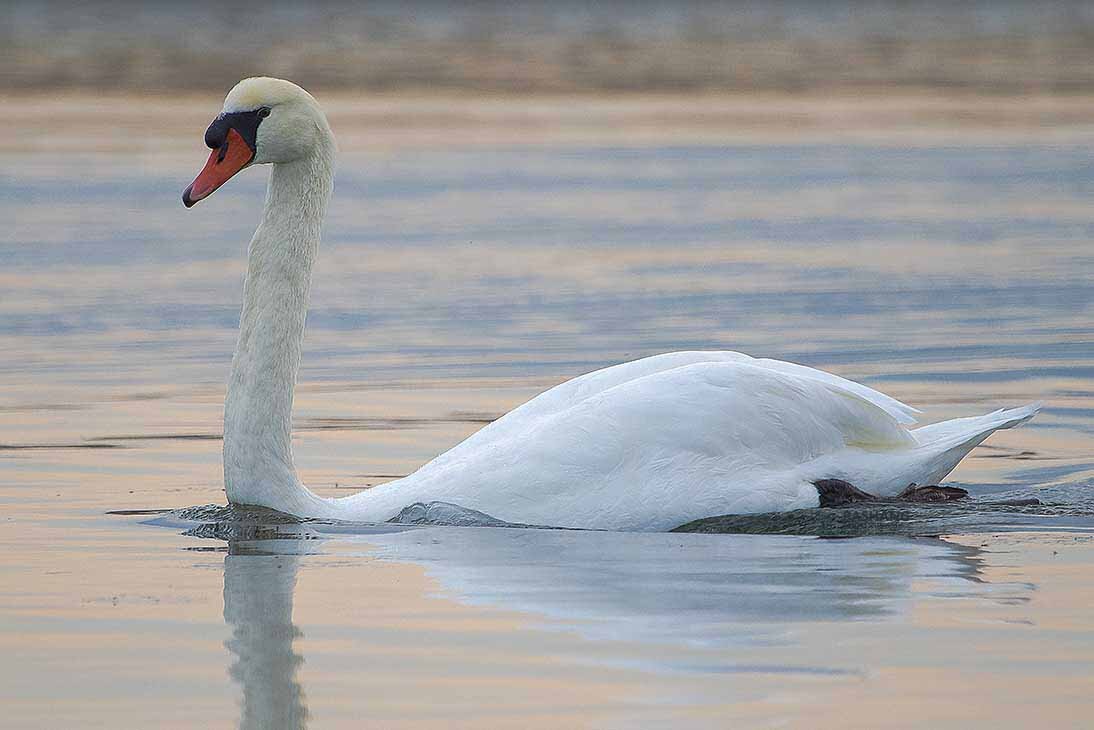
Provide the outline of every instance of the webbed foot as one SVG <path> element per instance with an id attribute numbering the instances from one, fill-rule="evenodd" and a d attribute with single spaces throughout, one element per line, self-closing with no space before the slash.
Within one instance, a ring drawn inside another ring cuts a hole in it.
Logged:
<path id="1" fill-rule="evenodd" d="M 868 493 L 864 492 L 848 482 L 837 479 L 821 479 L 813 483 L 817 490 L 820 501 L 820 507 L 835 507 L 863 501 L 876 501 L 877 497 Z"/>
<path id="2" fill-rule="evenodd" d="M 965 490 L 955 487 L 947 487 L 935 485 L 918 486 L 913 483 L 898 495 L 895 499 L 911 502 L 940 502 L 957 500 L 967 498 L 969 493 Z"/>

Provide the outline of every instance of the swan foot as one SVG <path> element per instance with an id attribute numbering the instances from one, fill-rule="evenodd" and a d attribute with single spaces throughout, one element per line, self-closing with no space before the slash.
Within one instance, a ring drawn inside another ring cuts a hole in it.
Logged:
<path id="1" fill-rule="evenodd" d="M 819 507 L 836 507 L 864 501 L 877 501 L 877 497 L 861 490 L 848 482 L 837 479 L 821 479 L 813 483 L 817 490 L 820 501 Z"/>
<path id="2" fill-rule="evenodd" d="M 912 483 L 895 498 L 900 501 L 917 502 L 940 502 L 957 500 L 967 498 L 969 493 L 965 490 L 955 487 L 945 487 L 936 485 L 918 486 Z"/>
<path id="3" fill-rule="evenodd" d="M 919 486 L 913 483 L 894 498 L 883 500 L 874 495 L 864 492 L 848 482 L 837 479 L 825 479 L 814 482 L 820 499 L 820 507 L 837 507 L 860 502 L 883 501 L 896 501 L 918 503 L 929 503 L 955 501 L 968 497 L 968 492 L 960 488 L 935 485 Z"/>

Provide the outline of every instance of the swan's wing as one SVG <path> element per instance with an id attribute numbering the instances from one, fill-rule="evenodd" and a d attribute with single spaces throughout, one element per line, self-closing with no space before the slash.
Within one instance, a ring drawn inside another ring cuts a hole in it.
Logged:
<path id="1" fill-rule="evenodd" d="M 701 363 L 744 363 L 765 369 L 830 384 L 861 397 L 887 412 L 900 423 L 907 424 L 915 423 L 919 411 L 883 393 L 833 374 L 798 364 L 766 358 L 760 359 L 735 351 L 680 351 L 653 356 L 601 369 L 567 381 L 543 393 L 514 411 L 524 411 L 526 415 L 544 415 L 565 409 L 597 393 L 635 379 L 689 365 Z"/>
<path id="2" fill-rule="evenodd" d="M 827 372 L 794 363 L 764 358 L 751 360 L 752 364 L 774 371 L 811 379 L 826 383 L 854 394 L 882 409 L 903 425 L 909 425 L 917 422 L 917 416 L 921 411 L 874 389 Z"/>
<path id="3" fill-rule="evenodd" d="M 498 422 L 544 417 L 565 410 L 590 397 L 628 382 L 678 368 L 703 363 L 742 363 L 800 378 L 804 378 L 828 384 L 866 400 L 884 411 L 903 424 L 915 423 L 918 410 L 871 388 L 823 371 L 793 363 L 770 359 L 758 359 L 735 351 L 682 351 L 657 355 L 608 367 L 579 376 L 549 389 L 505 415 Z"/>
<path id="4" fill-rule="evenodd" d="M 816 493 L 804 494 L 809 485 L 791 477 L 801 465 L 852 446 L 877 452 L 915 447 L 915 439 L 889 412 L 836 382 L 772 369 L 738 358 L 701 362 L 653 372 L 600 390 L 549 414 L 516 410 L 421 469 L 416 476 L 429 499 L 450 501 L 506 520 L 585 527 L 621 524 L 636 528 L 658 527 L 696 515 L 762 511 L 815 505 Z"/>
<path id="5" fill-rule="evenodd" d="M 469 437 L 463 442 L 436 459 L 434 465 L 493 441 L 499 432 L 565 411 L 590 398 L 623 384 L 692 365 L 746 364 L 760 369 L 782 374 L 794 379 L 804 379 L 826 385 L 870 403 L 902 424 L 914 423 L 917 410 L 873 389 L 835 375 L 802 365 L 771 359 L 758 359 L 735 351 L 680 351 L 653 356 L 612 366 L 588 373 L 562 383 L 540 394 Z"/>
<path id="6" fill-rule="evenodd" d="M 779 451 L 797 464 L 814 457 L 817 453 L 848 446 L 885 449 L 914 446 L 917 442 L 893 413 L 863 395 L 861 386 L 810 368 L 776 361 L 762 361 L 737 357 L 692 363 L 656 371 L 598 391 L 530 424 L 583 416 L 595 422 L 615 425 L 624 431 L 634 430 L 634 444 L 641 445 L 660 438 L 654 431 L 666 431 L 669 444 L 688 449 L 699 440 L 725 444 L 728 436 L 739 438 L 739 444 L 727 447 L 736 452 L 738 447 L 771 452 Z M 726 452 L 725 445 L 712 450 Z"/>

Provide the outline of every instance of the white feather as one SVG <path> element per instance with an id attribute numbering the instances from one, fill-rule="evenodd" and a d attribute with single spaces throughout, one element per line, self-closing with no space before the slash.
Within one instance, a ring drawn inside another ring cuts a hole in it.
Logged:
<path id="1" fill-rule="evenodd" d="M 943 479 L 966 453 L 995 430 L 1017 425 L 1035 414 L 1036 406 L 907 430 L 918 411 L 868 387 L 805 366 L 729 352 L 675 352 L 621 364 L 578 377 L 549 390 L 491 424 L 409 476 L 342 499 L 321 499 L 299 482 L 292 459 L 290 423 L 293 390 L 299 364 L 310 277 L 333 176 L 334 140 L 315 100 L 291 83 L 251 78 L 230 94 L 225 108 L 271 106 L 271 127 L 259 127 L 257 161 L 275 161 L 262 221 L 251 244 L 240 335 L 225 405 L 224 463 L 226 491 L 231 502 L 260 505 L 306 517 L 385 522 L 413 503 L 440 501 L 506 521 L 566 527 L 650 530 L 671 528 L 690 520 L 720 514 L 787 510 L 819 506 L 815 480 L 839 477 L 874 495 L 894 495 L 912 483 L 931 484 Z"/>

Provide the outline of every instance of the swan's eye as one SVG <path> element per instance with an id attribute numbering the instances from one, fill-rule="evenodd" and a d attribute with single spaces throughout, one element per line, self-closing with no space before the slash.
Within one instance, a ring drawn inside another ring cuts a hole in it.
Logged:
<path id="1" fill-rule="evenodd" d="M 258 111 L 258 117 L 263 119 L 267 117 L 271 114 L 271 109 L 268 107 L 261 107 Z"/>

